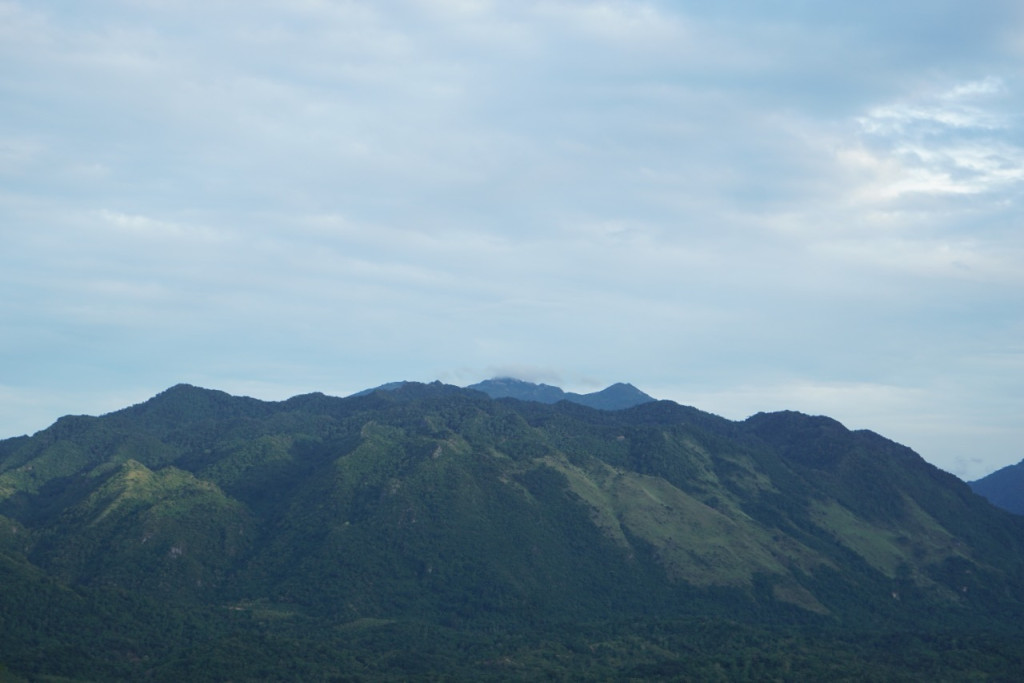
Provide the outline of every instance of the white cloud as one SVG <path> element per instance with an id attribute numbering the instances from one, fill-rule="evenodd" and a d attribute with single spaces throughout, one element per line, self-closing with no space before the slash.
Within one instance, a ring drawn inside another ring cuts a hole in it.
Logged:
<path id="1" fill-rule="evenodd" d="M 695 381 L 708 397 L 740 387 L 791 387 L 775 394 L 817 413 L 901 396 L 912 406 L 933 386 L 905 368 L 946 377 L 965 348 L 1006 353 L 1024 261 L 1018 200 L 1024 171 L 1017 76 L 991 39 L 1008 25 L 992 7 L 921 16 L 895 5 L 846 8 L 791 3 L 738 7 L 725 3 L 685 7 L 654 1 L 503 3 L 478 1 L 366 3 L 325 1 L 102 2 L 82 7 L 0 1 L 0 97 L 0 295 L 3 347 L 20 360 L 8 374 L 26 387 L 96 382 L 153 387 L 189 379 L 224 388 L 353 390 L 399 378 L 430 380 L 447 372 L 475 381 L 490 369 L 509 368 L 591 389 L 621 379 L 674 398 Z M 749 406 L 772 395 L 751 389 Z M 963 403 L 984 392 L 964 389 Z"/>
<path id="2" fill-rule="evenodd" d="M 1014 105 L 1000 96 L 1008 93 L 1005 84 L 998 78 L 990 77 L 982 80 L 957 84 L 936 94 L 927 94 L 911 101 L 903 101 L 874 108 L 857 121 L 863 133 L 857 145 L 839 151 L 840 162 L 867 175 L 868 179 L 857 191 L 854 199 L 864 201 L 888 201 L 915 194 L 950 195 L 967 195 L 1010 191 L 1024 180 L 1024 148 L 1014 143 L 1007 133 L 1012 120 L 1003 107 Z"/>
<path id="3" fill-rule="evenodd" d="M 199 243 L 223 242 L 231 238 L 224 231 L 201 226 L 189 225 L 161 220 L 138 214 L 132 214 L 104 209 L 97 211 L 97 217 L 102 224 L 125 236 L 147 240 L 180 241 L 187 242 L 191 248 Z"/>

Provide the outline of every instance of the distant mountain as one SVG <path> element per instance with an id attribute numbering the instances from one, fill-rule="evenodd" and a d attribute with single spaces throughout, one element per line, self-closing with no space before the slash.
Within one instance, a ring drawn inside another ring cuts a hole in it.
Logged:
<path id="1" fill-rule="evenodd" d="M 494 400 L 480 390 L 410 382 L 342 399 L 315 393 L 271 403 L 180 384 L 141 404 L 99 417 L 65 417 L 33 436 L 0 441 L 0 678 L 43 680 L 677 680 L 912 680 L 1014 680 L 1024 660 L 1024 520 L 996 508 L 909 449 L 868 431 L 850 431 L 834 420 L 791 412 L 759 414 L 739 423 L 668 401 L 646 401 L 627 410 L 597 410 L 570 401 Z M 548 389 L 494 381 L 488 386 L 552 396 Z M 627 384 L 590 395 L 637 396 Z"/>
<path id="2" fill-rule="evenodd" d="M 406 381 L 396 381 L 383 384 L 375 387 L 362 390 L 351 395 L 350 397 L 356 397 L 370 394 L 376 391 L 392 391 L 400 388 L 410 383 Z"/>
<path id="3" fill-rule="evenodd" d="M 1024 461 L 1014 465 L 1008 466 L 975 481 L 969 482 L 970 487 L 977 493 L 983 496 L 996 506 L 1018 515 L 1024 515 Z"/>
<path id="4" fill-rule="evenodd" d="M 507 377 L 490 379 L 467 387 L 484 393 L 493 398 L 514 398 L 519 400 L 532 401 L 550 404 L 565 400 L 601 410 L 620 410 L 656 400 L 630 384 L 624 383 L 616 383 L 601 391 L 587 394 L 565 392 L 560 388 L 545 384 L 538 384 Z"/>

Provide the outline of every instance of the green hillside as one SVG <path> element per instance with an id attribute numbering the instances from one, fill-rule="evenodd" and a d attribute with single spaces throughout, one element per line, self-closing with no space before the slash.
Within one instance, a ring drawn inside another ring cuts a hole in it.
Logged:
<path id="1" fill-rule="evenodd" d="M 909 450 L 870 432 L 851 432 L 833 420 L 794 413 L 760 414 L 738 423 L 669 402 L 646 402 L 621 411 L 503 399 L 456 387 L 407 383 L 341 400 L 315 393 L 272 404 L 180 384 L 142 404 L 100 417 L 66 417 L 32 437 L 0 441 L 0 629 L 0 661 L 12 677 L 59 676 L 75 680 L 371 680 L 445 677 L 460 679 L 556 678 L 729 680 L 932 677 L 937 680 L 1006 675 L 1024 665 L 1020 625 L 1024 610 L 1024 525 Z"/>

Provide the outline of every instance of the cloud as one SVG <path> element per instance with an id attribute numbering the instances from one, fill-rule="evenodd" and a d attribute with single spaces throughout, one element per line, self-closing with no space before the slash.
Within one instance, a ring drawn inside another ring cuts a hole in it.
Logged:
<path id="1" fill-rule="evenodd" d="M 893 200 L 912 194 L 979 194 L 1010 190 L 1024 181 L 1024 149 L 1005 137 L 1013 119 L 1005 107 L 1014 105 L 1002 80 L 993 76 L 982 80 L 960 83 L 936 94 L 927 94 L 912 101 L 898 102 L 873 108 L 858 120 L 862 133 L 862 146 L 841 154 L 844 161 L 852 166 L 860 166 L 878 179 L 861 190 L 860 199 Z"/>
<path id="2" fill-rule="evenodd" d="M 478 380 L 502 368 L 588 390 L 627 380 L 658 396 L 748 395 L 748 405 L 777 396 L 819 412 L 888 405 L 903 418 L 933 414 L 924 396 L 950 377 L 959 398 L 941 413 L 948 424 L 982 430 L 976 417 L 956 422 L 954 408 L 987 403 L 989 391 L 1021 406 L 1005 386 L 970 380 L 968 354 L 1012 354 L 1024 257 L 1019 221 L 1022 168 L 1018 56 L 1006 27 L 1020 25 L 1020 10 L 1000 1 L 969 9 L 954 3 L 811 5 L 799 2 L 680 4 L 651 1 L 498 3 L 482 1 L 368 3 L 266 0 L 257 3 L 124 1 L 78 6 L 0 1 L 0 94 L 7 104 L 0 115 L 0 349 L 18 361 L 7 384 L 56 391 L 101 383 L 134 392 L 187 380 L 279 398 L 296 389 L 350 392 L 399 378 Z M 1006 436 L 989 424 L 991 450 L 1005 452 Z"/>
<path id="3" fill-rule="evenodd" d="M 165 221 L 138 214 L 132 214 L 102 209 L 96 213 L 100 223 L 126 237 L 144 240 L 175 241 L 186 241 L 192 247 L 198 246 L 198 243 L 223 241 L 229 237 L 222 232 L 202 226 L 187 225 Z"/>

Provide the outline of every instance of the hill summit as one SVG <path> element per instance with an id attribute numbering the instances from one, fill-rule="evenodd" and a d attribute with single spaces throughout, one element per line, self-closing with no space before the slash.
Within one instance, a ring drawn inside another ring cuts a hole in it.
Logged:
<path id="1" fill-rule="evenodd" d="M 982 478 L 969 483 L 973 490 L 987 499 L 993 504 L 1001 508 L 1018 515 L 1024 515 L 1024 461 L 1004 467 Z"/>
<path id="2" fill-rule="evenodd" d="M 600 391 L 587 394 L 581 394 L 564 391 L 560 388 L 545 384 L 537 384 L 509 377 L 498 377 L 468 386 L 467 388 L 483 392 L 493 398 L 508 398 L 552 404 L 564 400 L 602 410 L 620 410 L 656 400 L 629 383 L 616 383 Z"/>
<path id="3" fill-rule="evenodd" d="M 642 400 L 626 408 L 617 399 L 651 398 L 626 384 L 577 398 L 602 398 L 594 408 L 537 384 L 494 379 L 471 388 L 404 382 L 341 399 L 316 392 L 272 403 L 182 384 L 139 404 L 99 417 L 64 417 L 34 436 L 0 440 L 0 665 L 22 677 L 80 680 L 587 679 L 904 679 L 925 674 L 936 679 L 1011 678 L 1021 670 L 1024 603 L 1024 520 L 998 509 L 909 449 L 870 431 L 850 431 L 833 419 L 792 412 L 764 413 L 736 422 L 669 401 Z"/>

